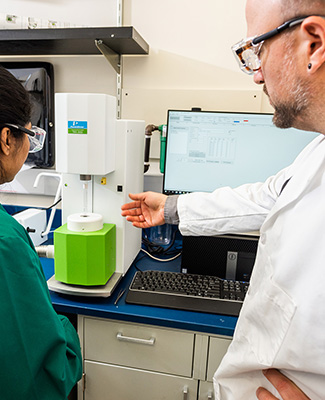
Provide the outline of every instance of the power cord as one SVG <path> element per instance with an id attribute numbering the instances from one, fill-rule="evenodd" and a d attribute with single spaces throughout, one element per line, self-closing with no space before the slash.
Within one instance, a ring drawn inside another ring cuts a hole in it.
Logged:
<path id="1" fill-rule="evenodd" d="M 49 210 L 56 206 L 58 204 L 62 201 L 62 198 L 59 198 L 55 203 L 50 206 L 46 208 L 41 208 L 39 209 L 45 210 Z"/>
<path id="2" fill-rule="evenodd" d="M 151 258 L 157 261 L 164 262 L 172 261 L 173 260 L 177 258 L 181 255 L 181 252 L 180 252 L 173 257 L 172 258 L 164 259 L 159 258 L 155 257 L 147 251 L 143 249 L 140 250 L 145 253 Z"/>

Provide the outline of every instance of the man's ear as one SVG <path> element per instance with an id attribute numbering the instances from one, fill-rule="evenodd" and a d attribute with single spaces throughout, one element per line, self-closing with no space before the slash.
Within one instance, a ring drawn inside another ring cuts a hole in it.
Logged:
<path id="1" fill-rule="evenodd" d="M 11 147 L 12 145 L 12 141 L 11 139 L 12 137 L 10 129 L 6 127 L 5 127 L 1 129 L 0 136 L 0 146 L 3 154 L 7 156 L 10 154 Z"/>
<path id="2" fill-rule="evenodd" d="M 306 69 L 311 73 L 316 72 L 325 62 L 325 19 L 321 17 L 316 16 L 312 16 L 303 21 L 301 26 L 302 30 L 302 34 L 305 46 L 306 58 Z"/>

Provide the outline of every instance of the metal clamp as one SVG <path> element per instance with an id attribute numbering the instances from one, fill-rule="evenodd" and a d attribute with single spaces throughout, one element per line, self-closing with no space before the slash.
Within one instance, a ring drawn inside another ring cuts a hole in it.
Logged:
<path id="1" fill-rule="evenodd" d="M 135 343 L 140 344 L 148 345 L 153 346 L 155 343 L 155 339 L 156 338 L 152 337 L 149 339 L 145 339 L 129 337 L 125 336 L 122 333 L 118 332 L 116 338 L 120 341 Z"/>

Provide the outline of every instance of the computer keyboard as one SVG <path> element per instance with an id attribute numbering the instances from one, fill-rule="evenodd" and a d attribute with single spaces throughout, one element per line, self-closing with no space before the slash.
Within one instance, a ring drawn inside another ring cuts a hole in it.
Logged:
<path id="1" fill-rule="evenodd" d="M 201 275 L 149 270 L 151 271 L 137 271 L 130 285 L 126 299 L 127 303 L 195 311 L 235 316 L 238 316 L 246 293 L 248 289 L 249 283 L 245 282 L 221 279 L 215 276 Z"/>

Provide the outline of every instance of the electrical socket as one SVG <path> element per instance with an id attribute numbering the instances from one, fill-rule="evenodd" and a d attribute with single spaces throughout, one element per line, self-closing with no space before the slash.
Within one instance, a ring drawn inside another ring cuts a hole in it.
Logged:
<path id="1" fill-rule="evenodd" d="M 46 229 L 47 221 L 46 210 L 44 210 L 29 208 L 18 213 L 13 216 L 21 225 L 25 227 L 31 238 L 33 242 L 34 246 L 38 246 L 46 241 L 48 237 L 46 234 L 43 238 L 41 235 Z"/>

